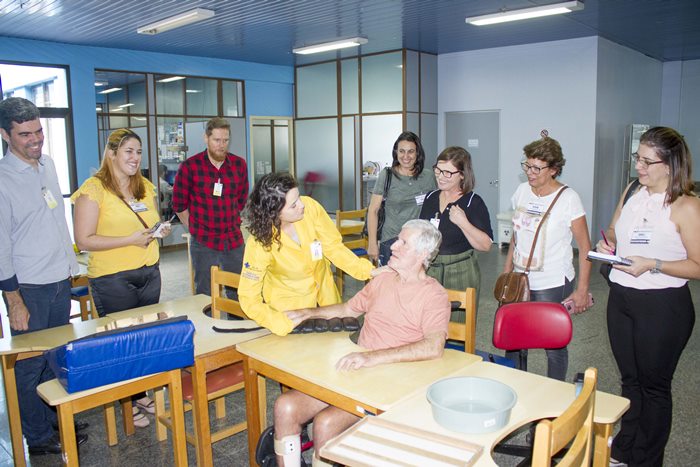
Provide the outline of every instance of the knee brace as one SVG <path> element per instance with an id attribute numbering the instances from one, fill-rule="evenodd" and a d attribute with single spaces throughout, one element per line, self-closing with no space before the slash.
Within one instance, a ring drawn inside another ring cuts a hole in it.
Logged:
<path id="1" fill-rule="evenodd" d="M 301 461 L 301 449 L 300 434 L 296 434 L 294 435 L 289 435 L 284 437 L 280 440 L 274 438 L 274 448 L 275 454 L 282 456 L 285 467 L 300 467 Z"/>

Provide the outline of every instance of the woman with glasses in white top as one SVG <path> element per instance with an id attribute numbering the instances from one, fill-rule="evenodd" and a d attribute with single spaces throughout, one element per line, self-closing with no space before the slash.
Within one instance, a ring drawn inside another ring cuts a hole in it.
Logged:
<path id="1" fill-rule="evenodd" d="M 529 280 L 532 301 L 559 303 L 572 298 L 575 313 L 584 312 L 589 305 L 588 293 L 591 264 L 585 257 L 591 246 L 585 211 L 579 196 L 574 190 L 556 180 L 561 174 L 565 161 L 560 144 L 543 130 L 541 139 L 534 141 L 523 148 L 526 160 L 520 164 L 528 180 L 518 187 L 511 199 L 513 211 L 513 234 L 503 272 L 522 272 L 526 269 L 531 252 L 536 230 L 540 222 L 544 222 L 535 244 L 530 265 Z M 546 349 L 548 363 L 547 376 L 556 379 L 565 380 L 568 367 L 568 351 L 566 347 L 559 349 Z M 573 264 L 572 238 L 576 240 L 579 249 L 577 286 L 574 287 L 575 270 Z M 517 364 L 519 351 L 507 351 L 505 355 Z M 561 190 L 563 191 L 545 220 L 544 216 Z"/>
<path id="2" fill-rule="evenodd" d="M 700 200 L 693 191 L 694 186 L 691 170 L 691 153 L 682 135 L 670 128 L 654 127 L 643 134 L 633 161 L 638 172 L 640 188 L 625 202 L 619 201 L 604 240 L 599 241 L 596 247 L 599 252 L 624 256 L 633 263 L 629 266 L 614 266 L 610 274 L 611 285 L 607 309 L 608 330 L 612 351 L 620 371 L 622 395 L 631 401 L 630 409 L 622 418 L 621 429 L 612 444 L 612 456 L 619 465 L 642 466 L 661 466 L 672 423 L 672 401 L 671 384 L 678 361 L 691 335 L 695 320 L 695 312 L 687 281 L 700 278 Z"/>
<path id="3" fill-rule="evenodd" d="M 475 251 L 489 251 L 493 242 L 493 234 L 488 210 L 482 198 L 474 192 L 475 178 L 472 168 L 471 155 L 464 148 L 453 146 L 441 151 L 433 168 L 438 189 L 429 193 L 425 198 L 419 218 L 428 220 L 439 229 L 442 235 L 442 241 L 438 255 L 426 273 L 440 282 L 445 288 L 460 290 L 472 287 L 477 289 L 477 303 L 481 276 Z M 455 315 L 452 320 L 460 320 Z"/>

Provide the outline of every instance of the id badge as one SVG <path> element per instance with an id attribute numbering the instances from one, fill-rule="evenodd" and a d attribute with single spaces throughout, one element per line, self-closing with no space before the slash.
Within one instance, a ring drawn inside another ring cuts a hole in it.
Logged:
<path id="1" fill-rule="evenodd" d="M 539 215 L 543 213 L 544 211 L 544 205 L 540 203 L 533 202 L 529 202 L 527 205 L 526 212 L 529 214 L 535 215 Z"/>
<path id="2" fill-rule="evenodd" d="M 323 257 L 322 245 L 320 241 L 316 240 L 311 243 L 310 247 L 312 260 L 315 261 L 321 260 Z"/>
<path id="3" fill-rule="evenodd" d="M 213 196 L 221 197 L 223 189 L 223 184 L 219 182 L 215 182 L 213 192 Z"/>
<path id="4" fill-rule="evenodd" d="M 129 204 L 131 208 L 134 212 L 144 212 L 148 210 L 148 208 L 144 202 L 131 201 Z"/>
<path id="5" fill-rule="evenodd" d="M 436 227 L 438 229 L 439 229 L 440 221 L 440 219 L 436 217 L 429 219 L 430 223 Z"/>
<path id="6" fill-rule="evenodd" d="M 42 195 L 47 205 L 50 209 L 52 209 L 56 208 L 58 204 L 50 189 L 49 189 L 45 187 L 43 188 L 42 189 Z"/>
<path id="7" fill-rule="evenodd" d="M 630 244 L 650 244 L 652 237 L 652 229 L 650 228 L 641 227 L 633 229 L 630 240 Z"/>
<path id="8" fill-rule="evenodd" d="M 422 194 L 415 196 L 416 205 L 420 206 L 423 205 L 426 195 L 427 194 Z"/>

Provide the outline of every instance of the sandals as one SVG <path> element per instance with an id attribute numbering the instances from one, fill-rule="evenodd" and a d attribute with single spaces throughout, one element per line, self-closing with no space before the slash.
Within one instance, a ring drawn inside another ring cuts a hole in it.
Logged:
<path id="1" fill-rule="evenodd" d="M 141 410 L 146 412 L 150 414 L 155 414 L 156 410 L 155 409 L 155 402 L 147 396 L 134 401 L 136 406 Z"/>
<path id="2" fill-rule="evenodd" d="M 150 421 L 145 414 L 140 411 L 138 407 L 132 405 L 133 422 L 135 427 L 144 428 L 150 425 Z"/>

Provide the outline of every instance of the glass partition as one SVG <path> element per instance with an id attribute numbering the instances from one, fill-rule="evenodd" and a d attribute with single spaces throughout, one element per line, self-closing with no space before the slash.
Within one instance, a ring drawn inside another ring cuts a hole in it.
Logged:
<path id="1" fill-rule="evenodd" d="M 362 57 L 362 113 L 402 111 L 403 104 L 402 61 L 402 53 L 401 51 Z"/>
<path id="2" fill-rule="evenodd" d="M 421 58 L 420 62 L 421 66 L 421 80 L 420 84 L 421 112 L 437 113 L 437 56 L 429 54 L 421 53 Z"/>
<path id="3" fill-rule="evenodd" d="M 334 212 L 339 206 L 338 124 L 337 118 L 327 119 L 299 120 L 295 122 L 296 128 L 296 148 L 297 176 L 301 193 L 312 197 L 323 205 L 327 211 Z"/>
<path id="4" fill-rule="evenodd" d="M 363 158 L 365 163 L 372 161 L 377 163 L 380 168 L 391 166 L 392 162 L 392 151 L 393 145 L 396 139 L 403 130 L 401 114 L 392 114 L 388 115 L 364 116 L 362 119 L 362 136 Z"/>
<path id="5" fill-rule="evenodd" d="M 222 90 L 223 110 L 222 115 L 224 116 L 239 117 L 244 115 L 243 108 L 243 86 L 242 82 L 238 81 L 222 80 Z"/>
<path id="6" fill-rule="evenodd" d="M 185 93 L 184 82 L 185 78 L 176 76 L 156 76 L 155 90 L 156 100 L 156 113 L 159 115 L 180 115 L 184 114 L 184 97 Z"/>
<path id="7" fill-rule="evenodd" d="M 359 111 L 359 98 L 358 65 L 358 59 L 348 59 L 340 61 L 341 65 L 342 109 L 342 114 L 357 114 Z"/>
<path id="8" fill-rule="evenodd" d="M 195 78 L 186 78 L 185 85 L 187 115 L 217 115 L 217 80 L 213 79 Z"/>
<path id="9" fill-rule="evenodd" d="M 420 112 L 419 104 L 420 94 L 419 84 L 422 77 L 420 74 L 419 63 L 419 53 L 414 51 L 406 51 L 406 62 L 405 66 L 406 76 L 406 112 Z"/>
<path id="10" fill-rule="evenodd" d="M 333 116 L 337 114 L 338 89 L 337 84 L 336 62 L 329 62 L 316 65 L 298 67 L 296 72 L 297 112 L 297 117 L 306 117 Z"/>

